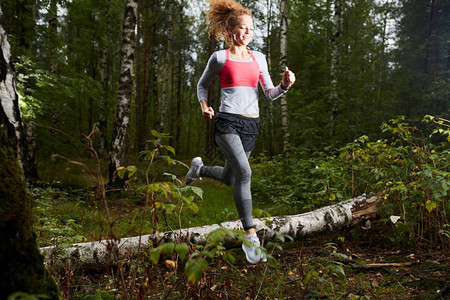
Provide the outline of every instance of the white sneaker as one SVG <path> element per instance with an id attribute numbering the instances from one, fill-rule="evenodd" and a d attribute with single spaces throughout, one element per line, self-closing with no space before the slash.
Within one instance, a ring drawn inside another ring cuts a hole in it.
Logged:
<path id="1" fill-rule="evenodd" d="M 254 234 L 244 236 L 244 240 L 242 246 L 242 248 L 246 256 L 247 261 L 251 264 L 256 264 L 260 262 L 262 258 L 262 252 L 260 248 L 260 243 L 259 239 L 256 234 L 257 233 L 252 233 Z"/>
<path id="2" fill-rule="evenodd" d="M 191 162 L 191 166 L 185 177 L 185 183 L 187 186 L 191 186 L 199 177 L 200 168 L 204 165 L 202 161 L 201 157 L 195 157 Z"/>

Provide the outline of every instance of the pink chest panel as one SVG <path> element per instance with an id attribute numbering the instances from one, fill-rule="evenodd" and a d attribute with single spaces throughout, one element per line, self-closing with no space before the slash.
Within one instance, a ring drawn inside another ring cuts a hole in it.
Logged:
<path id="1" fill-rule="evenodd" d="M 259 65 L 254 56 L 252 52 L 249 52 L 253 60 L 252 62 L 245 62 L 231 61 L 229 58 L 229 48 L 226 51 L 226 61 L 219 74 L 221 88 L 230 87 L 242 86 L 246 86 L 258 88 L 259 76 L 260 70 Z"/>

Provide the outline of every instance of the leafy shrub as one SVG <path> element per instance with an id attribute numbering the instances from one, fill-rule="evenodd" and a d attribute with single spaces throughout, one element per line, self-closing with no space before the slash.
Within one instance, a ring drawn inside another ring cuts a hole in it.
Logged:
<path id="1" fill-rule="evenodd" d="M 400 246 L 411 246 L 420 241 L 426 243 L 437 243 L 444 247 L 449 247 L 449 239 L 444 228 L 449 222 L 447 217 L 450 210 L 448 199 L 448 191 L 450 186 L 449 165 L 450 152 L 449 148 L 450 122 L 441 118 L 425 116 L 424 123 L 433 123 L 434 127 L 429 137 L 425 137 L 421 131 L 405 122 L 403 116 L 382 125 L 381 130 L 389 137 L 372 142 L 366 135 L 345 146 L 335 153 L 316 152 L 307 157 L 307 153 L 299 152 L 289 156 L 279 156 L 272 159 L 262 156 L 255 160 L 252 187 L 255 199 L 276 206 L 290 206 L 292 213 L 298 213 L 313 209 L 364 193 L 381 193 L 385 199 L 382 212 L 386 223 L 392 215 L 400 216 L 400 221 L 392 225 L 391 241 Z"/>

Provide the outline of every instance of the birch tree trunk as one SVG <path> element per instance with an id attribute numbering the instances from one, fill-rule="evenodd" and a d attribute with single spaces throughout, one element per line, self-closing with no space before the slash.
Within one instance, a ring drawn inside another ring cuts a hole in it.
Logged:
<path id="1" fill-rule="evenodd" d="M 0 295 L 6 298 L 11 294 L 18 291 L 34 294 L 45 294 L 52 299 L 59 299 L 58 285 L 43 264 L 43 258 L 39 251 L 35 234 L 32 227 L 32 201 L 27 191 L 24 179 L 23 171 L 18 159 L 23 160 L 24 133 L 18 105 L 18 97 L 16 87 L 16 80 L 14 68 L 11 59 L 10 45 L 3 24 L 3 14 L 0 6 L 0 149 L 0 235 L 1 239 L 0 246 L 0 264 L 2 268 L 0 275 Z"/>
<path id="2" fill-rule="evenodd" d="M 333 33 L 331 42 L 332 54 L 331 52 L 330 81 L 330 92 L 329 96 L 330 114 L 330 138 L 334 137 L 335 133 L 335 125 L 336 119 L 338 112 L 338 102 L 337 83 L 338 85 L 337 72 L 338 68 L 341 57 L 338 41 L 340 36 L 342 35 L 342 0 L 335 0 L 334 5 L 333 28 Z"/>
<path id="3" fill-rule="evenodd" d="M 125 153 L 126 147 L 125 140 L 130 119 L 130 106 L 132 94 L 132 75 L 134 55 L 135 45 L 135 32 L 137 8 L 137 4 L 136 0 L 126 0 L 125 13 L 123 22 L 123 26 L 121 56 L 119 84 L 118 99 L 116 118 L 111 143 L 111 147 L 109 159 L 109 180 L 110 185 L 121 184 L 116 172 L 117 168 L 125 165 Z"/>
<path id="4" fill-rule="evenodd" d="M 23 170 L 24 178 L 29 178 L 29 168 L 27 158 L 27 148 L 26 137 L 19 107 L 18 96 L 16 90 L 16 80 L 14 66 L 11 60 L 11 50 L 6 31 L 3 26 L 3 22 L 0 18 L 0 43 L 1 48 L 0 59 L 1 64 L 0 75 L 0 90 L 1 116 L 4 121 L 2 124 L 3 129 L 7 131 L 9 137 L 14 136 L 16 142 L 14 146 L 18 161 Z M 0 7 L 0 16 L 2 19 L 3 15 Z"/>
<path id="5" fill-rule="evenodd" d="M 288 19 L 288 0 L 281 0 L 281 5 L 280 12 L 281 16 L 280 35 L 280 60 L 281 74 L 283 73 L 285 68 L 287 64 L 287 55 Z M 288 107 L 286 93 L 280 97 L 282 126 L 283 136 L 283 152 L 287 151 L 290 147 L 290 135 L 288 131 L 289 122 L 288 115 Z"/>
<path id="6" fill-rule="evenodd" d="M 277 233 L 290 236 L 297 240 L 307 237 L 335 231 L 357 224 L 362 224 L 366 228 L 370 227 L 370 219 L 377 214 L 377 206 L 382 198 L 377 195 L 373 196 L 364 195 L 348 200 L 310 212 L 298 215 L 273 217 L 269 219 L 254 219 L 258 236 L 266 241 L 274 239 Z M 207 241 L 206 236 L 216 229 L 223 228 L 243 231 L 241 220 L 227 222 L 161 233 L 121 239 L 120 241 L 105 240 L 101 241 L 75 244 L 72 248 L 65 249 L 67 255 L 74 259 L 78 259 L 85 268 L 100 269 L 107 263 L 113 263 L 108 249 L 115 248 L 119 251 L 121 257 L 127 256 L 139 247 L 139 243 L 146 246 L 151 241 L 158 240 L 163 243 L 172 242 L 178 242 L 186 240 L 194 244 L 204 245 Z M 46 259 L 51 260 L 54 247 L 45 247 L 40 250 L 45 253 Z M 237 246 L 237 241 L 226 241 L 228 246 Z"/>

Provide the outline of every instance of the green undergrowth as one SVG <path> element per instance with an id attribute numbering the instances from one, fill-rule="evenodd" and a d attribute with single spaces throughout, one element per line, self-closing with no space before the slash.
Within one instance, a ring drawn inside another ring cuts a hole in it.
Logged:
<path id="1" fill-rule="evenodd" d="M 413 258 L 404 254 L 386 255 L 386 251 L 421 251 L 435 249 L 440 253 L 448 253 L 450 236 L 448 192 L 449 186 L 449 157 L 447 121 L 428 117 L 429 122 L 437 122 L 439 127 L 426 136 L 400 118 L 383 125 L 385 138 L 375 141 L 363 136 L 341 148 L 312 153 L 301 150 L 277 157 L 257 156 L 251 162 L 253 170 L 252 191 L 255 217 L 265 218 L 274 215 L 294 214 L 309 211 L 366 193 L 377 193 L 383 200 L 379 213 L 378 226 L 383 229 L 376 235 L 377 242 L 361 243 L 354 250 L 341 244 L 345 241 L 364 241 L 368 232 L 350 228 L 347 234 L 326 240 L 311 253 L 303 252 L 304 244 L 288 243 L 289 237 L 279 237 L 262 248 L 270 263 L 256 266 L 248 266 L 239 248 L 229 250 L 223 246 L 225 237 L 242 243 L 243 233 L 220 229 L 210 233 L 206 246 L 194 245 L 186 242 L 164 243 L 154 240 L 143 251 L 117 261 L 118 267 L 100 283 L 92 294 L 84 295 L 98 299 L 110 296 L 160 298 L 257 298 L 260 294 L 263 299 L 280 297 L 287 300 L 292 293 L 303 299 L 314 297 L 361 299 L 384 298 L 396 291 L 402 291 L 397 300 L 406 295 L 417 296 L 423 291 L 430 295 L 448 286 L 448 279 L 436 279 L 435 274 L 425 277 L 415 273 L 408 274 L 410 281 L 402 281 L 406 275 L 388 269 L 387 274 L 362 271 L 356 265 L 383 262 L 410 263 Z M 82 167 L 92 180 L 89 187 L 69 187 L 62 183 L 36 185 L 31 191 L 35 204 L 35 222 L 41 246 L 50 244 L 64 247 L 75 242 L 132 236 L 217 223 L 238 219 L 231 188 L 207 179 L 197 181 L 194 186 L 186 187 L 182 179 L 188 168 L 188 163 L 176 160 L 174 148 L 160 143 L 168 135 L 152 132 L 156 139 L 148 142 L 151 147 L 139 155 L 138 163 L 117 169 L 117 175 L 125 181 L 124 189 L 111 189 L 102 183 L 98 164 L 89 165 L 65 161 Z M 60 282 L 67 283 L 67 296 L 75 299 L 87 291 L 74 288 L 81 278 L 68 278 L 67 270 L 70 266 L 64 265 L 64 274 L 58 273 L 58 267 L 51 266 Z M 441 266 L 448 266 L 448 261 L 423 259 L 425 269 L 429 267 L 439 275 L 448 276 Z M 373 256 L 366 257 L 366 250 L 374 251 Z M 93 277 L 86 275 L 85 279 L 91 282 Z M 425 280 L 430 288 L 422 287 Z M 290 256 L 298 257 L 294 262 Z"/>
<path id="2" fill-rule="evenodd" d="M 94 192 L 80 188 L 73 188 L 49 186 L 33 187 L 32 196 L 35 202 L 34 211 L 35 226 L 38 233 L 41 246 L 98 240 L 106 237 L 109 227 L 103 202 L 96 198 Z M 203 191 L 203 199 L 199 199 L 195 202 L 198 207 L 198 211 L 187 210 L 181 214 L 159 212 L 158 217 L 160 231 L 199 226 L 234 220 L 238 218 L 232 195 L 232 188 L 204 180 L 201 184 Z M 129 198 L 122 195 L 111 195 L 108 199 L 108 205 L 114 220 L 114 229 L 117 236 L 126 237 L 138 235 L 141 224 L 145 205 L 143 197 L 130 194 Z M 150 219 L 145 220 L 144 216 L 144 234 L 152 233 L 155 229 Z"/>

